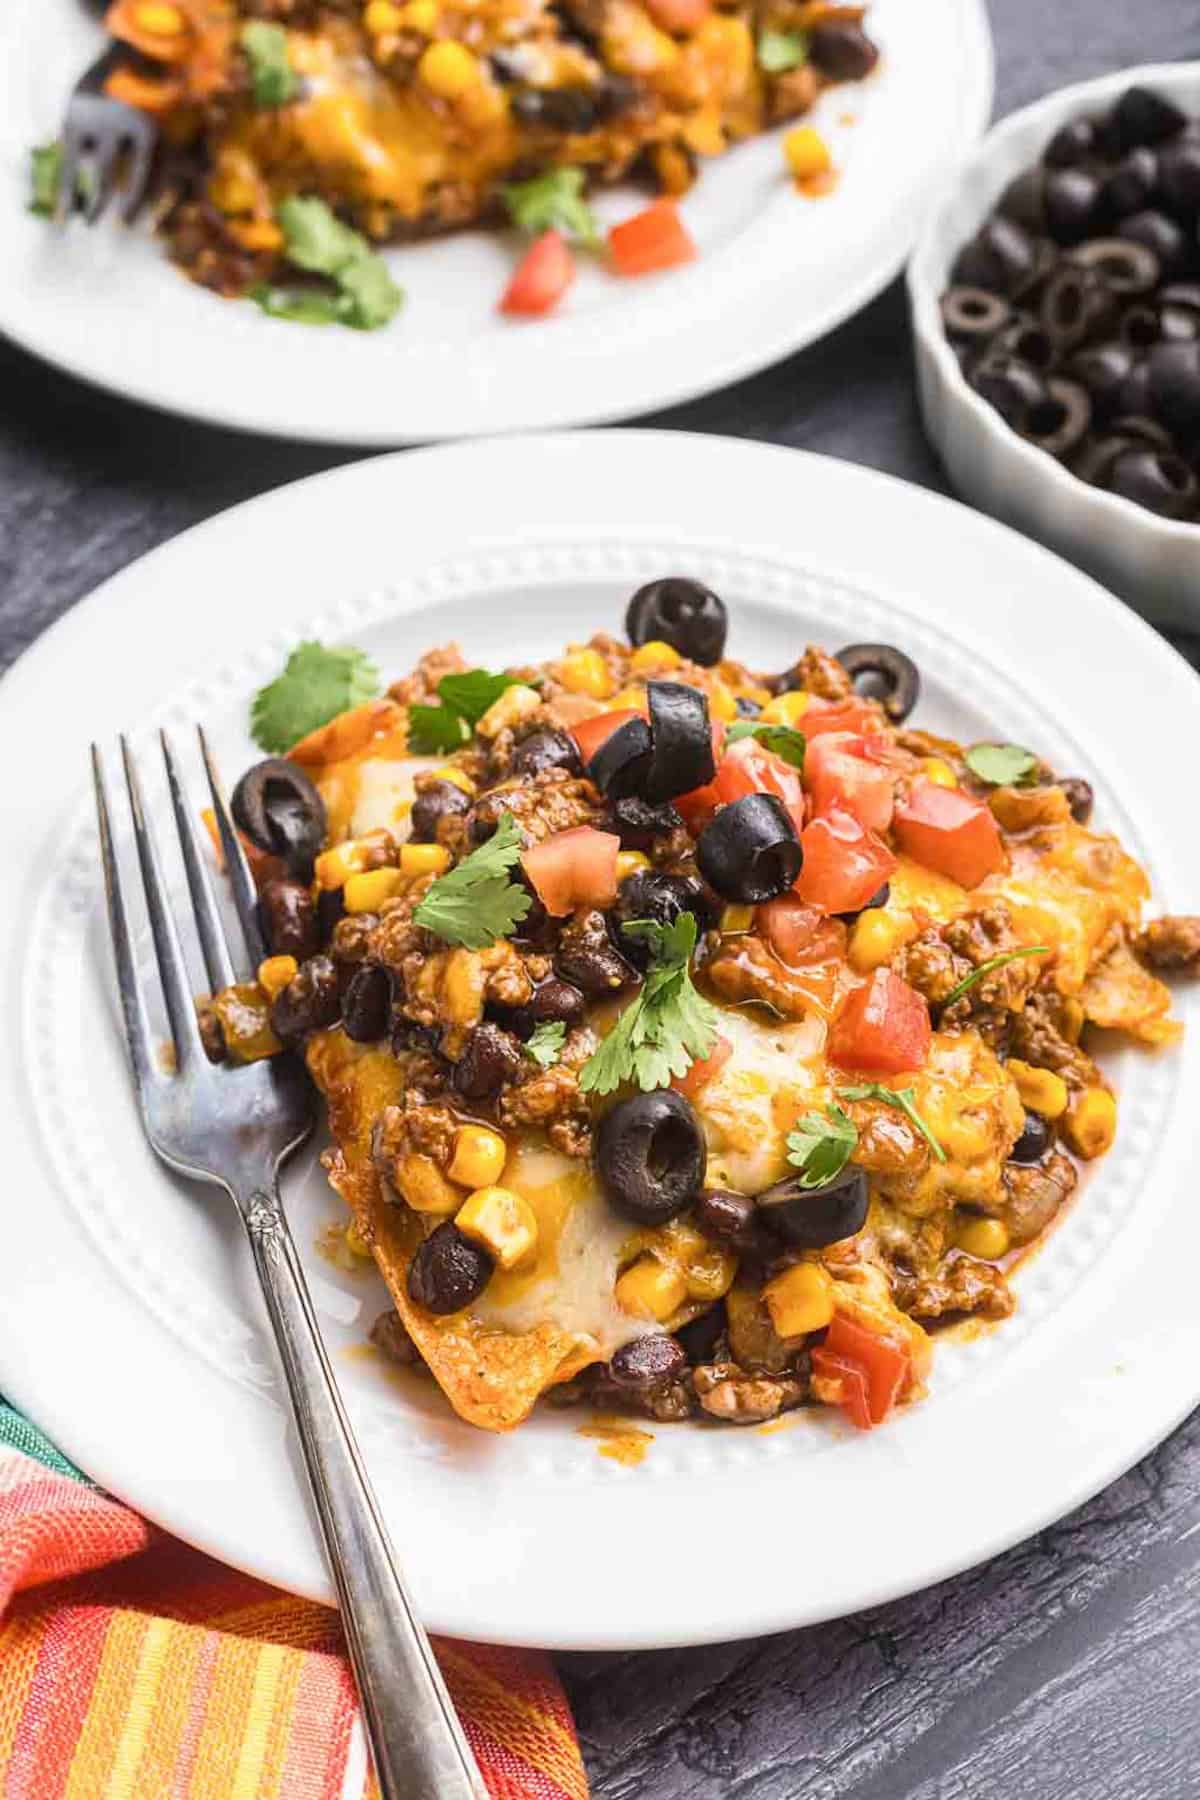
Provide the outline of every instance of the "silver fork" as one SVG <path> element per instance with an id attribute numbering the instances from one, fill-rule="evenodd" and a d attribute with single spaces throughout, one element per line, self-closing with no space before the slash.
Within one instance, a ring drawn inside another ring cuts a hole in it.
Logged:
<path id="1" fill-rule="evenodd" d="M 112 45 L 85 71 L 69 98 L 61 135 L 62 161 L 55 217 L 60 225 L 78 208 L 89 227 L 98 220 L 112 198 L 121 164 L 126 164 L 120 213 L 127 224 L 132 222 L 148 191 L 159 134 L 156 126 L 146 114 L 103 93 L 103 82 L 114 67 L 128 60 L 128 51 Z"/>
<path id="2" fill-rule="evenodd" d="M 385 1800 L 487 1800 L 487 1793 L 404 1585 L 335 1381 L 278 1191 L 279 1169 L 313 1130 L 313 1094 L 302 1064 L 290 1053 L 236 1068 L 209 1063 L 201 1043 L 191 982 L 145 809 L 139 773 L 124 737 L 121 746 L 143 888 L 174 1048 L 173 1069 L 165 1069 L 152 1043 L 145 994 L 136 968 L 114 844 L 102 761 L 93 744 L 92 760 L 101 849 L 119 994 L 138 1105 L 148 1140 L 159 1157 L 177 1173 L 224 1189 L 240 1213 L 273 1325 L 354 1667 L 381 1790 Z M 202 955 L 213 992 L 234 980 L 234 967 L 171 745 L 164 732 L 161 746 Z M 262 955 L 255 889 L 203 731 L 198 734 L 248 960 L 255 966 Z"/>

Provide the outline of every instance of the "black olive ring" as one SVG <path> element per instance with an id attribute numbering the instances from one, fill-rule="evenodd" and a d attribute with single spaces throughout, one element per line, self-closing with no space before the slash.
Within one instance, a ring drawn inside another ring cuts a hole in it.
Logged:
<path id="1" fill-rule="evenodd" d="M 234 790 L 230 805 L 236 824 L 258 848 L 281 857 L 290 874 L 306 880 L 311 876 L 313 862 L 327 836 L 327 817 L 323 799 L 311 780 L 297 764 L 286 758 L 270 758 L 253 765 L 242 776 Z"/>
<path id="2" fill-rule="evenodd" d="M 845 646 L 836 653 L 836 659 L 857 684 L 859 676 L 870 675 L 880 677 L 886 685 L 884 691 L 873 696 L 879 699 L 888 718 L 895 723 L 901 723 L 909 716 L 916 705 L 920 690 L 920 675 L 915 663 L 902 651 L 891 645 L 874 643 L 861 643 Z"/>

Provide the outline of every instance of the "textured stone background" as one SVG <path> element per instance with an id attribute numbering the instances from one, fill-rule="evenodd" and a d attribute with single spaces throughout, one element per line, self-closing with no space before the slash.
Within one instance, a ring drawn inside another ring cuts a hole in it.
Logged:
<path id="1" fill-rule="evenodd" d="M 1148 1460 L 1074 1516 L 990 1564 L 905 1601 L 835 1624 L 776 1638 L 693 1651 L 562 1659 L 598 1800 L 835 1800 L 1188 1800 L 1200 1792 L 1200 1719 L 1195 1676 L 1200 1646 L 1200 1422 L 1195 1416 Z M 347 458 L 173 421 L 92 392 L 0 343 L 0 668 L 101 579 L 190 524 L 242 499 Z M 743 384 L 649 422 L 799 445 L 875 466 L 936 488 L 944 485 L 916 418 L 904 306 L 898 284 L 827 341 Z M 1200 12 L 1195 1 L 990 0 L 998 54 L 999 114 L 1066 83 L 1136 63 L 1200 56 Z M 777 1531 L 781 1559 L 854 1554 L 831 1522 L 823 1539 L 794 1521 L 713 1516 L 713 1555 L 735 1558 L 741 1531 Z"/>

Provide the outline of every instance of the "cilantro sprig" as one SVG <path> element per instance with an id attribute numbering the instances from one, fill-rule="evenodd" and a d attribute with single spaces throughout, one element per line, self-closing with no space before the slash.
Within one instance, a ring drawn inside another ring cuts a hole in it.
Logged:
<path id="1" fill-rule="evenodd" d="M 363 651 L 353 647 L 328 647 L 315 640 L 302 643 L 290 654 L 282 674 L 261 689 L 251 704 L 251 732 L 257 744 L 268 753 L 284 754 L 303 738 L 344 711 L 374 697 L 379 692 L 379 672 Z"/>
<path id="2" fill-rule="evenodd" d="M 892 1089 L 880 1083 L 869 1082 L 839 1089 L 839 1098 L 851 1101 L 874 1099 L 892 1106 L 904 1114 L 927 1143 L 937 1162 L 947 1162 L 947 1155 L 930 1127 L 920 1114 L 915 1102 L 915 1090 L 911 1087 Z"/>
<path id="3" fill-rule="evenodd" d="M 726 744 L 730 745 L 747 737 L 753 737 L 767 749 L 798 770 L 803 770 L 806 750 L 806 739 L 803 733 L 786 725 L 756 722 L 750 718 L 731 723 L 726 733 Z"/>
<path id="4" fill-rule="evenodd" d="M 326 202 L 316 197 L 292 196 L 281 201 L 275 216 L 284 237 L 284 255 L 300 270 L 329 279 L 333 289 L 293 288 L 262 284 L 251 290 L 251 297 L 272 316 L 309 324 L 339 323 L 358 330 L 377 329 L 389 323 L 403 304 L 404 292 L 393 280 L 385 260 L 372 250 L 366 238 L 337 218 Z"/>
<path id="5" fill-rule="evenodd" d="M 980 780 L 991 786 L 1011 786 L 1026 783 L 1037 768 L 1039 759 L 1033 752 L 1014 744 L 980 743 L 969 748 L 964 755 L 965 764 Z"/>
<path id="6" fill-rule="evenodd" d="M 511 813 L 504 812 L 492 837 L 433 883 L 413 913 L 414 922 L 449 944 L 478 951 L 509 935 L 530 910 L 531 897 L 525 888 L 510 880 L 507 873 L 519 860 L 522 848 L 521 833 Z"/>
<path id="7" fill-rule="evenodd" d="M 567 1030 L 565 1021 L 542 1021 L 536 1027 L 524 1047 L 527 1053 L 544 1069 L 548 1069 L 560 1061 Z"/>
<path id="8" fill-rule="evenodd" d="M 538 236 L 553 228 L 587 249 L 597 249 L 602 241 L 595 215 L 583 196 L 584 171 L 577 167 L 552 168 L 523 182 L 506 184 L 501 190 L 501 196 L 515 226 L 530 236 Z"/>
<path id="9" fill-rule="evenodd" d="M 419 754 L 439 754 L 454 751 L 467 742 L 474 727 L 495 701 L 508 687 L 516 685 L 514 677 L 478 668 L 444 676 L 438 684 L 439 705 L 435 706 L 415 705 L 410 708 L 408 730 L 410 748 Z"/>
<path id="10" fill-rule="evenodd" d="M 683 1076 L 694 1061 L 706 1058 L 714 1046 L 718 1028 L 718 1010 L 698 992 L 691 981 L 690 962 L 696 944 L 697 930 L 695 915 L 684 912 L 669 926 L 645 919 L 625 922 L 623 932 L 648 944 L 652 957 L 640 991 L 581 1070 L 578 1084 L 583 1092 L 607 1095 L 628 1081 L 647 1092 L 667 1085 L 672 1076 Z"/>
<path id="11" fill-rule="evenodd" d="M 838 1103 L 832 1102 L 827 1105 L 823 1115 L 813 1110 L 801 1116 L 787 1139 L 788 1161 L 800 1171 L 800 1187 L 819 1188 L 835 1178 L 850 1159 L 859 1139 L 855 1123 Z"/>
<path id="12" fill-rule="evenodd" d="M 956 984 L 952 990 L 940 1004 L 943 1010 L 951 1006 L 977 983 L 990 973 L 1014 961 L 1028 957 L 1051 954 L 1051 946 L 1036 945 L 1021 948 L 992 957 L 977 966 Z"/>
<path id="13" fill-rule="evenodd" d="M 63 165 L 63 152 L 61 143 L 56 140 L 43 145 L 33 147 L 30 152 L 30 194 L 29 211 L 41 217 L 53 217 L 57 206 Z"/>
<path id="14" fill-rule="evenodd" d="M 809 43 L 806 34 L 799 31 L 781 31 L 765 29 L 759 33 L 757 45 L 757 58 L 759 66 L 765 73 L 775 75 L 785 73 L 801 65 L 809 59 Z"/>
<path id="15" fill-rule="evenodd" d="M 254 103 L 259 108 L 272 109 L 288 104 L 297 95 L 299 83 L 289 60 L 287 33 L 281 25 L 261 20 L 250 20 L 243 26 L 239 36 L 239 43 L 246 57 L 250 73 Z"/>

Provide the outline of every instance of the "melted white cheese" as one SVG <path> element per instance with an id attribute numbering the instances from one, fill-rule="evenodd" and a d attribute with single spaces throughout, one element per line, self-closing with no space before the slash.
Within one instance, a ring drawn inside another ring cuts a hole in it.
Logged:
<path id="1" fill-rule="evenodd" d="M 353 838 L 386 827 L 399 842 L 409 837 L 415 778 L 439 766 L 438 758 L 412 757 L 398 760 L 366 760 L 357 770 L 357 786 L 347 835 Z"/>
<path id="2" fill-rule="evenodd" d="M 787 1172 L 786 1138 L 800 1113 L 823 1100 L 828 1089 L 824 1059 L 825 1025 L 814 1015 L 798 1023 L 766 1022 L 734 1009 L 722 1010 L 719 1031 L 732 1045 L 732 1053 L 718 1074 L 701 1090 L 694 1103 L 704 1125 L 709 1148 L 707 1183 L 751 1194 L 762 1192 Z"/>

